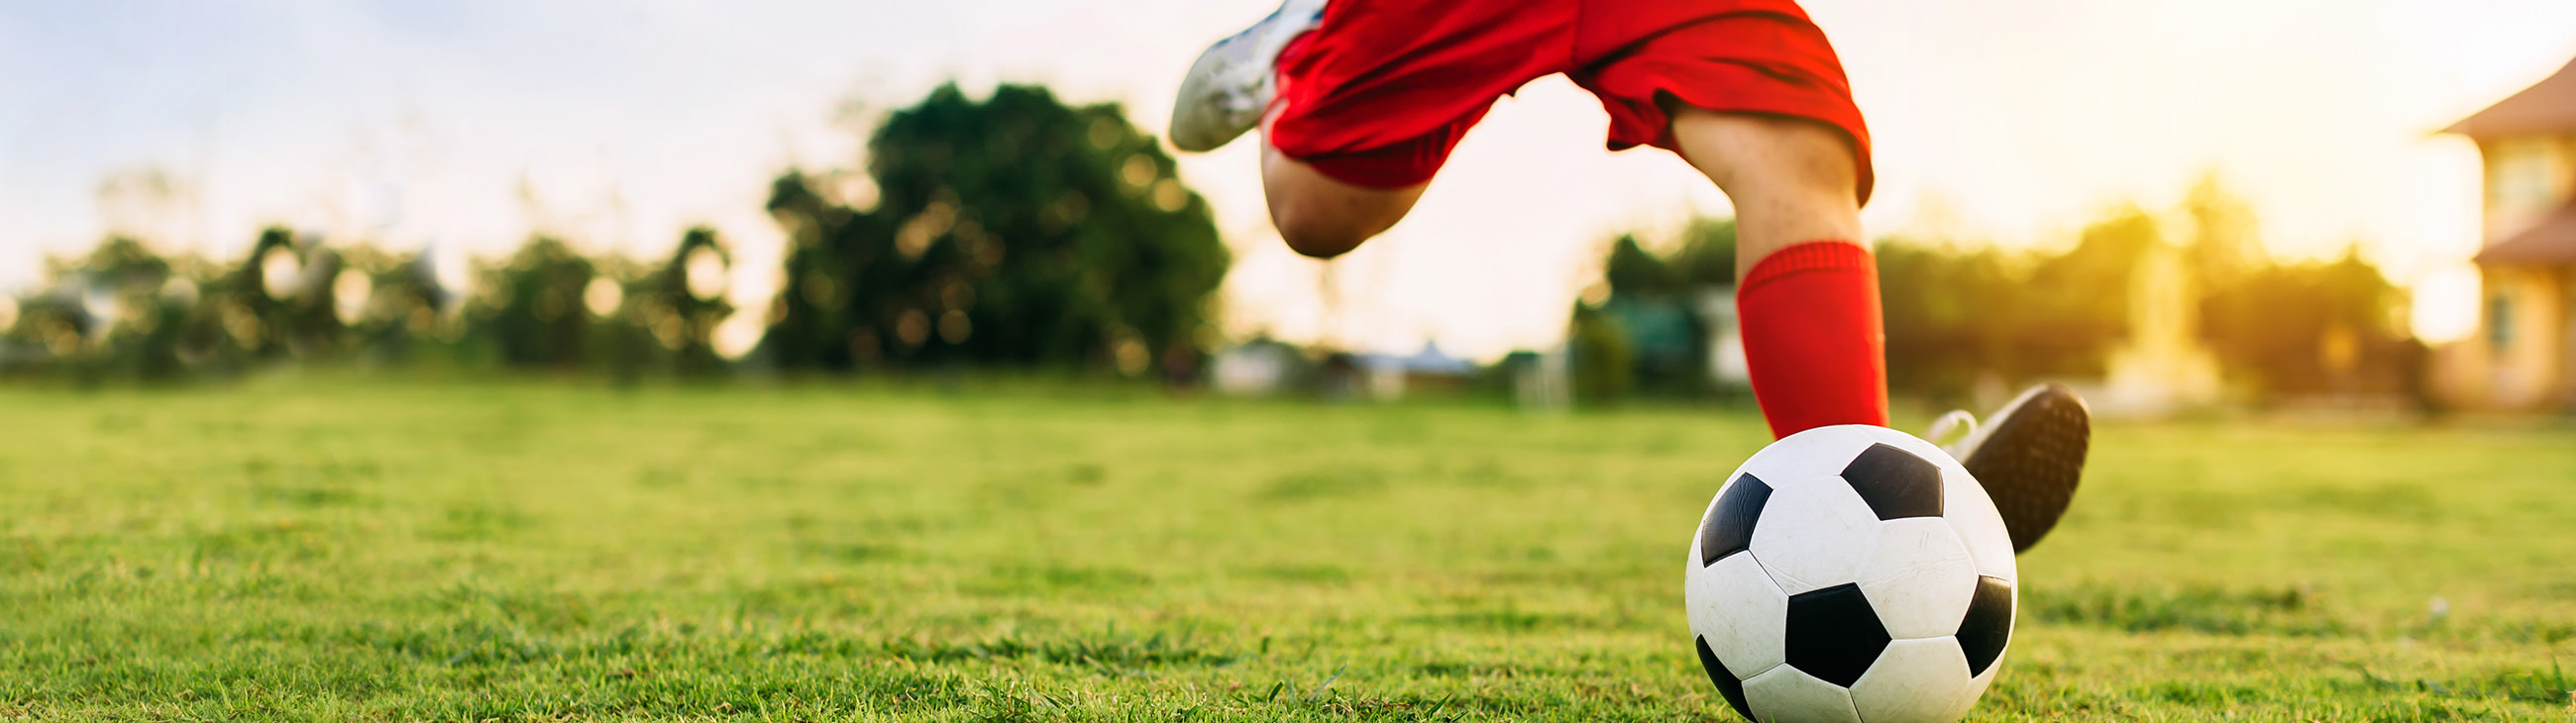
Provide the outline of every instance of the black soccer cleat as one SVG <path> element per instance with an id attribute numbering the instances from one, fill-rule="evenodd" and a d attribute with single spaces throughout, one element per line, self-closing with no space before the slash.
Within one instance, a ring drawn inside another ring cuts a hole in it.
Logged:
<path id="1" fill-rule="evenodd" d="M 2000 513 L 2017 554 L 2032 547 L 2054 527 L 2066 510 L 2079 484 L 2089 445 L 2090 415 L 2084 401 L 2065 385 L 2050 383 L 2032 387 L 1991 416 L 1982 427 L 1963 412 L 1953 412 L 1935 424 L 1932 436 L 1938 438 L 1959 420 L 1972 427 L 1966 438 L 1945 447 L 1985 489 Z"/>

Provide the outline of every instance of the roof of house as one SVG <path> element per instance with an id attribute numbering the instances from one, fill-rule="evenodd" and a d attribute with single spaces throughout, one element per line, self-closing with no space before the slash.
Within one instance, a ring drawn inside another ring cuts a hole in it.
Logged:
<path id="1" fill-rule="evenodd" d="M 2443 132 L 2460 134 L 2482 139 L 2523 133 L 2576 131 L 2576 61 L 2572 61 L 2556 73 L 2534 85 L 2446 128 Z"/>
<path id="2" fill-rule="evenodd" d="M 1473 374 L 1477 368 L 1473 362 L 1449 356 L 1439 350 L 1435 343 L 1427 342 L 1422 350 L 1410 356 L 1398 356 L 1387 354 L 1368 354 L 1363 356 L 1361 363 L 1369 368 L 1420 374 L 1461 376 Z"/>
<path id="3" fill-rule="evenodd" d="M 2477 254 L 2475 261 L 2482 264 L 2542 264 L 2555 265 L 2576 263 L 2576 203 L 2559 209 L 2523 232 L 2489 245 Z"/>

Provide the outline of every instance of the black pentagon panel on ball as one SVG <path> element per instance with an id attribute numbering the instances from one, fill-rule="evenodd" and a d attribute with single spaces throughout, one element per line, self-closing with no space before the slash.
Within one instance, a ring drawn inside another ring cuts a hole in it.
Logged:
<path id="1" fill-rule="evenodd" d="M 1886 443 L 1879 443 L 1862 452 L 1839 475 L 1854 488 L 1881 520 L 1921 517 L 1938 517 L 1944 513 L 1942 475 L 1939 466 L 1912 453 Z"/>
<path id="2" fill-rule="evenodd" d="M 1714 653 L 1703 637 L 1694 637 L 1699 659 L 1711 680 L 1734 709 L 1748 721 L 1755 719 L 1749 708 L 1741 681 L 1732 673 Z"/>
<path id="3" fill-rule="evenodd" d="M 1956 638 L 1969 663 L 1971 677 L 1983 674 L 2003 652 L 2011 634 L 2014 615 L 2014 597 L 2012 583 L 1990 576 L 1982 576 Z"/>
<path id="4" fill-rule="evenodd" d="M 1848 687 L 1859 680 L 1892 640 L 1857 584 L 1846 584 L 1793 595 L 1789 602 L 1786 625 L 1786 662 L 1799 670 L 1837 686 Z"/>
<path id="5" fill-rule="evenodd" d="M 1711 507 L 1701 526 L 1703 568 L 1730 555 L 1747 550 L 1762 510 L 1773 489 L 1751 474 L 1740 476 L 1722 492 L 1716 504 Z"/>

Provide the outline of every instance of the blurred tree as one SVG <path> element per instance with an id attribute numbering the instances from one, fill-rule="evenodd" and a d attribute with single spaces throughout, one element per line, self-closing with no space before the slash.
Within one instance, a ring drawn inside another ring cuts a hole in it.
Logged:
<path id="1" fill-rule="evenodd" d="M 353 247 L 340 255 L 348 264 L 335 284 L 335 305 L 356 304 L 356 308 L 339 309 L 356 346 L 378 361 L 391 364 L 408 363 L 423 340 L 436 340 L 447 321 L 445 312 L 453 302 L 453 292 L 441 287 L 427 252 L 400 254 L 370 247 Z"/>
<path id="2" fill-rule="evenodd" d="M 1737 222 L 1732 218 L 1696 217 L 1684 228 L 1681 248 L 1675 254 L 1672 263 L 1684 277 L 1701 286 L 1734 286 L 1737 275 Z"/>
<path id="3" fill-rule="evenodd" d="M 854 293 L 862 281 L 881 281 L 896 266 L 879 258 L 890 253 L 892 224 L 874 211 L 875 201 L 867 198 L 857 210 L 822 192 L 832 180 L 791 172 L 773 182 L 767 209 L 785 230 L 792 244 L 784 262 L 785 286 L 773 300 L 763 341 L 763 355 L 782 367 L 844 371 L 877 361 L 883 355 L 879 331 L 865 321 L 882 315 L 875 298 Z"/>
<path id="4" fill-rule="evenodd" d="M 612 382 L 622 386 L 639 384 L 648 372 L 665 366 L 671 353 L 656 339 L 642 309 L 652 303 L 653 274 L 644 264 L 613 255 L 594 259 L 594 275 L 583 291 L 581 305 L 591 317 L 589 346 L 593 362 L 607 371 Z"/>
<path id="5" fill-rule="evenodd" d="M 534 237 L 502 265 L 485 270 L 484 298 L 469 319 L 481 332 L 490 336 L 508 366 L 572 370 L 584 362 L 589 319 L 583 298 L 594 275 L 594 265 L 561 240 L 550 236 Z"/>
<path id="6" fill-rule="evenodd" d="M 1635 366 L 1633 349 L 1627 332 L 1616 317 L 1578 302 L 1570 320 L 1568 334 L 1574 403 L 1590 407 L 1614 406 L 1625 401 L 1635 389 Z"/>
<path id="7" fill-rule="evenodd" d="M 1604 282 L 1608 284 L 1614 298 L 1620 295 L 1647 297 L 1686 297 L 1716 288 L 1733 286 L 1735 282 L 1736 224 L 1732 218 L 1695 218 L 1683 229 L 1678 247 L 1667 257 L 1645 249 L 1634 235 L 1623 235 L 1614 240 L 1604 262 Z"/>
<path id="8" fill-rule="evenodd" d="M 2225 187 L 2214 172 L 2203 177 L 2186 196 L 2181 211 L 2192 221 L 2192 234 L 2184 240 L 2186 269 L 2204 293 L 2238 284 L 2246 273 L 2268 262 L 2259 237 L 2259 224 L 2250 204 Z"/>
<path id="9" fill-rule="evenodd" d="M 2012 352 L 2023 328 L 2024 293 L 2007 256 L 1989 246 L 1963 250 L 1893 239 L 1877 243 L 1875 251 L 1880 277 L 1890 388 L 1922 395 L 1939 402 L 1956 403 L 1968 400 L 1978 379 L 1989 374 L 2007 378 L 2025 378 L 2033 374 Z"/>
<path id="10" fill-rule="evenodd" d="M 2360 255 L 2357 243 L 2339 260 L 2327 263 L 2265 265 L 2249 271 L 2240 281 L 2209 293 L 2203 322 L 2206 336 L 2230 375 L 2263 397 L 2344 392 L 2416 392 L 2420 351 L 2400 321 L 2405 295 Z"/>
<path id="11" fill-rule="evenodd" d="M 1174 162 L 1113 105 L 1067 108 L 1041 87 L 1005 85 L 980 104 L 951 85 L 890 116 L 871 137 L 863 194 L 843 194 L 826 178 L 791 173 L 774 184 L 769 208 L 796 241 L 786 262 L 787 285 L 771 312 L 770 355 L 781 366 L 843 369 L 877 363 L 916 364 L 955 361 L 1027 365 L 1112 367 L 1140 374 L 1155 360 L 1190 358 L 1172 349 L 1198 347 L 1210 321 L 1209 301 L 1230 262 L 1202 199 L 1177 181 Z"/>
<path id="12" fill-rule="evenodd" d="M 1623 337 L 1620 352 L 1594 351 L 1594 360 L 1616 358 L 1629 367 L 1621 382 L 1594 384 L 1594 399 L 1614 388 L 1622 395 L 1631 387 L 1658 394 L 1689 395 L 1706 387 L 1707 328 L 1695 305 L 1702 294 L 1720 293 L 1731 278 L 1708 283 L 1692 277 L 1687 267 L 1665 259 L 1645 250 L 1633 235 L 1622 235 L 1613 242 L 1604 266 L 1604 279 L 1612 292 L 1597 310 L 1585 310 L 1579 301 L 1576 319 L 1580 324 L 1589 313 L 1608 317 L 1606 323 L 1593 326 L 1615 330 Z"/>
<path id="13" fill-rule="evenodd" d="M 1624 234 L 1614 239 L 1604 261 L 1603 281 L 1609 285 L 1613 299 L 1622 296 L 1647 297 L 1678 297 L 1690 293 L 1693 280 L 1681 269 L 1643 248 L 1635 235 Z"/>
<path id="14" fill-rule="evenodd" d="M 682 375 L 703 376 L 723 372 L 727 363 L 714 349 L 713 336 L 718 326 L 734 313 L 734 308 L 725 296 L 731 256 L 713 229 L 698 227 L 688 230 L 667 262 L 640 283 L 642 294 L 635 309 L 640 325 L 672 353 L 674 369 Z"/>
<path id="15" fill-rule="evenodd" d="M 204 312 L 198 279 L 209 275 L 209 265 L 193 256 L 164 256 L 134 236 L 111 236 L 82 257 L 48 259 L 46 282 L 38 293 L 0 302 L 0 368 L 24 372 L 51 369 L 86 383 L 114 378 L 161 381 L 177 379 L 203 362 L 205 355 L 192 337 L 193 320 Z"/>
<path id="16" fill-rule="evenodd" d="M 1595 395 L 1612 388 L 1672 396 L 1694 396 L 1712 391 L 1708 362 L 1710 326 L 1703 307 L 1709 296 L 1729 294 L 1735 280 L 1736 225 L 1732 219 L 1698 218 L 1685 227 L 1678 247 L 1668 256 L 1650 252 L 1631 234 L 1614 239 L 1603 263 L 1603 280 L 1611 293 L 1596 309 L 1586 310 L 1579 301 L 1575 317 L 1580 323 L 1589 312 L 1605 315 L 1624 343 L 1613 356 L 1629 366 L 1621 381 L 1596 388 Z M 1610 352 L 1595 352 L 1596 359 Z"/>
<path id="17" fill-rule="evenodd" d="M 2007 374 L 2018 377 L 2097 378 L 2106 373 L 2109 351 L 2128 333 L 2131 274 L 2145 254 L 2164 242 L 2159 222 L 2143 210 L 2130 205 L 2085 228 L 2076 246 L 2064 253 L 2037 257 L 2015 303 L 2019 314 L 2006 355 L 2013 361 Z"/>
<path id="18" fill-rule="evenodd" d="M 271 327 L 272 334 L 282 339 L 289 352 L 300 357 L 328 356 L 345 349 L 345 329 L 340 312 L 341 283 L 346 265 L 339 250 L 325 247 L 316 239 L 301 245 L 292 277 L 283 287 L 285 295 Z M 263 279 L 275 292 L 277 279 Z"/>
<path id="19" fill-rule="evenodd" d="M 82 259 L 57 263 L 57 288 L 78 303 L 56 309 L 75 312 L 70 320 L 82 336 L 77 352 L 71 355 L 84 378 L 94 380 L 110 374 L 153 380 L 170 379 L 182 371 L 178 355 L 178 321 L 187 311 L 178 299 L 166 298 L 162 290 L 174 283 L 173 263 L 131 236 L 111 237 Z"/>
<path id="20" fill-rule="evenodd" d="M 2353 391 L 2420 393 L 2422 348 L 2401 322 L 2405 294 L 2360 256 L 2358 244 L 2331 263 L 2276 263 L 2265 254 L 2252 206 L 2223 185 L 2214 174 L 2201 180 L 2186 197 L 2181 209 L 2194 225 L 2184 255 L 2198 289 L 2201 334 L 2236 385 L 2262 398 Z"/>
<path id="21" fill-rule="evenodd" d="M 216 310 L 216 321 L 234 343 L 254 358 L 271 358 L 288 353 L 287 331 L 292 325 L 295 298 L 301 294 L 302 253 L 291 230 L 273 226 L 262 230 L 250 249 L 233 271 L 218 279 L 208 295 Z"/>

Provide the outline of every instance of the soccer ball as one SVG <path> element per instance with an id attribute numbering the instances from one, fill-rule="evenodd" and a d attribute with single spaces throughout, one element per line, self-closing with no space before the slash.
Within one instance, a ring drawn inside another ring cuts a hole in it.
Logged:
<path id="1" fill-rule="evenodd" d="M 1878 426 L 1848 425 L 1811 429 L 1779 440 L 1747 460 L 1713 498 L 1691 546 L 1685 596 L 1697 653 L 1711 680 L 1737 712 L 1761 722 L 1852 721 L 1867 723 L 1949 722 L 1964 716 L 1991 683 L 2012 631 L 2017 593 L 2013 547 L 1997 509 L 1980 486 L 1951 456 L 1919 438 Z"/>

